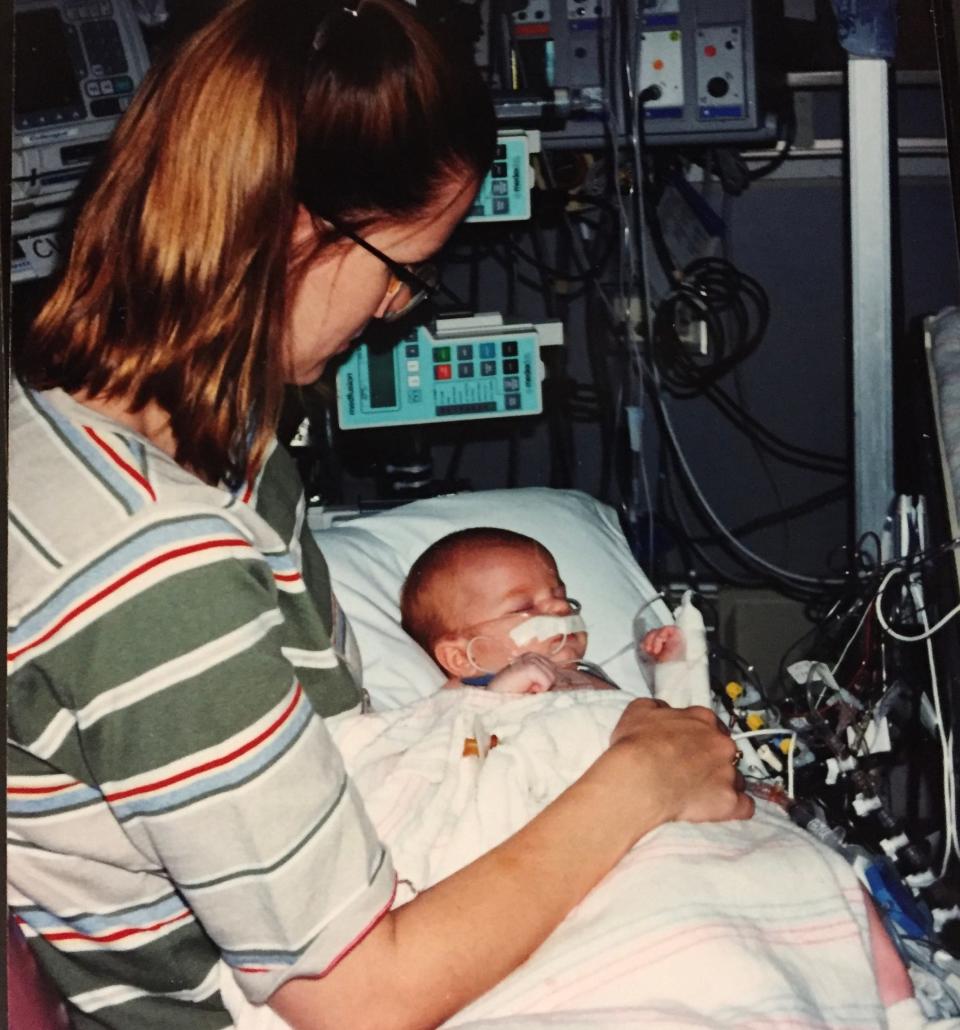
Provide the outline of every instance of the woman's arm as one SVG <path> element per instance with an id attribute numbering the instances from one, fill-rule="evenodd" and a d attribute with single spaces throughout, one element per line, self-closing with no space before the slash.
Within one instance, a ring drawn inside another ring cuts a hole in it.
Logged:
<path id="1" fill-rule="evenodd" d="M 471 864 L 389 914 L 324 978 L 292 980 L 275 992 L 269 1003 L 297 1030 L 421 1028 L 436 1026 L 505 977 L 534 951 L 571 910 L 639 838 L 661 823 L 679 819 L 706 821 L 751 817 L 753 807 L 733 766 L 734 744 L 706 709 L 672 710 L 642 699 L 631 704 L 617 725 L 609 748 L 584 775 L 518 833 Z"/>

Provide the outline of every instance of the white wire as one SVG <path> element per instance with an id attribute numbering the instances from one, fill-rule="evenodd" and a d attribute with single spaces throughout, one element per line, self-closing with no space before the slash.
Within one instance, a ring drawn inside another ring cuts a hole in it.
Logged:
<path id="1" fill-rule="evenodd" d="M 944 802 L 944 849 L 939 877 L 945 876 L 952 855 L 960 856 L 956 810 L 956 780 L 954 774 L 953 749 L 953 735 L 946 733 L 941 705 L 939 683 L 936 671 L 933 647 L 930 640 L 932 630 L 925 637 L 936 723 L 941 746 Z M 911 593 L 918 608 L 920 618 L 925 627 L 930 627 L 922 595 L 922 586 L 915 572 L 911 577 Z M 878 599 L 877 605 L 878 615 L 880 607 Z"/>
<path id="2" fill-rule="evenodd" d="M 777 735 L 788 736 L 791 741 L 791 746 L 787 756 L 787 782 L 786 791 L 789 798 L 794 799 L 794 756 L 797 740 L 797 731 L 781 728 L 764 728 L 730 735 L 734 742 L 747 738 L 762 736 L 773 736 Z"/>
<path id="3" fill-rule="evenodd" d="M 883 630 L 894 639 L 903 642 L 921 642 L 929 639 L 960 613 L 960 603 L 940 619 L 934 626 L 930 627 L 924 611 L 921 606 L 919 613 L 926 628 L 922 634 L 910 636 L 901 634 L 893 629 L 888 623 L 882 612 L 881 603 L 882 596 L 890 580 L 896 575 L 902 571 L 898 566 L 889 571 L 882 581 L 877 593 L 876 602 L 877 619 Z"/>
<path id="4" fill-rule="evenodd" d="M 831 675 L 835 676 L 848 651 L 853 643 L 857 638 L 874 602 L 872 601 L 865 606 L 865 610 L 852 634 L 831 671 Z"/>

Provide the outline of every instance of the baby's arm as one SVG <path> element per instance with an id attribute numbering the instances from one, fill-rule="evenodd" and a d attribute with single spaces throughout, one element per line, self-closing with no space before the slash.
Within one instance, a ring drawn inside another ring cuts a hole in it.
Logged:
<path id="1" fill-rule="evenodd" d="M 514 660 L 496 675 L 490 682 L 487 689 L 494 692 L 520 694 L 546 692 L 552 688 L 557 679 L 557 667 L 545 656 L 532 653 L 527 653 Z"/>
<path id="2" fill-rule="evenodd" d="M 684 657 L 683 635 L 676 625 L 666 625 L 654 629 L 645 634 L 641 643 L 642 651 L 656 663 L 677 660 Z"/>

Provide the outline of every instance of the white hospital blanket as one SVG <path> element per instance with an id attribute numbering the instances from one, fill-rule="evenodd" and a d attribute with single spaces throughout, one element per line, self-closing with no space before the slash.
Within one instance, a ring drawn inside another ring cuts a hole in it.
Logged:
<path id="1" fill-rule="evenodd" d="M 645 837 L 522 967 L 447 1023 L 459 1028 L 601 1028 L 660 1027 L 839 1028 L 873 1030 L 886 1025 L 873 978 L 861 890 L 847 863 L 792 825 L 778 809 L 762 803 L 750 822 L 665 825 Z M 615 692 L 576 692 L 513 697 L 467 689 L 440 693 L 406 709 L 339 719 L 331 728 L 382 838 L 389 844 L 399 876 L 421 890 L 491 848 L 521 826 L 587 768 L 606 745 L 613 725 L 629 699 Z M 493 734 L 500 742 L 484 756 L 464 756 L 464 738 L 472 738 L 485 751 Z M 244 1030 L 272 1024 L 239 1021 Z M 400 903 L 413 894 L 401 883 Z"/>

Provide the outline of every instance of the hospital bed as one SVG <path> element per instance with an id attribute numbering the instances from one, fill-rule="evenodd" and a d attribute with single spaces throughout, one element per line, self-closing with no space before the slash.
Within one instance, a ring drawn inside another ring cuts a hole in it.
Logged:
<path id="1" fill-rule="evenodd" d="M 309 523 L 330 567 L 334 589 L 356 635 L 373 714 L 333 719 L 330 729 L 398 870 L 401 902 L 503 839 L 576 778 L 602 749 L 630 694 L 647 695 L 650 689 L 634 653 L 634 618 L 640 611 L 644 629 L 670 620 L 671 614 L 631 555 L 613 510 L 580 492 L 533 488 L 465 494 L 425 500 L 371 515 L 310 510 Z M 646 836 L 526 964 L 447 1024 L 465 1028 L 605 1028 L 697 1026 L 885 1026 L 870 962 L 863 896 L 848 864 L 793 824 L 777 807 L 762 802 L 750 823 L 668 824 Z M 509 528 L 537 538 L 553 553 L 570 595 L 580 600 L 589 635 L 587 654 L 623 691 L 505 697 L 480 690 L 438 691 L 446 677 L 400 627 L 398 599 L 405 572 L 427 545 L 453 530 L 479 525 Z M 242 1030 L 276 1028 L 276 1017 L 247 1008 L 236 1016 Z"/>
<path id="2" fill-rule="evenodd" d="M 926 395 L 918 406 L 918 447 L 921 475 L 920 484 L 925 502 L 929 548 L 960 540 L 960 376 L 960 308 L 949 308 L 926 320 L 924 328 L 924 386 Z M 924 592 L 929 622 L 933 624 L 960 604 L 960 550 L 954 546 L 948 553 L 928 564 L 924 574 Z M 944 703 L 953 710 L 948 713 L 955 738 L 960 727 L 960 705 L 956 686 L 960 679 L 960 622 L 955 619 L 933 638 L 937 669 L 943 686 Z"/>

